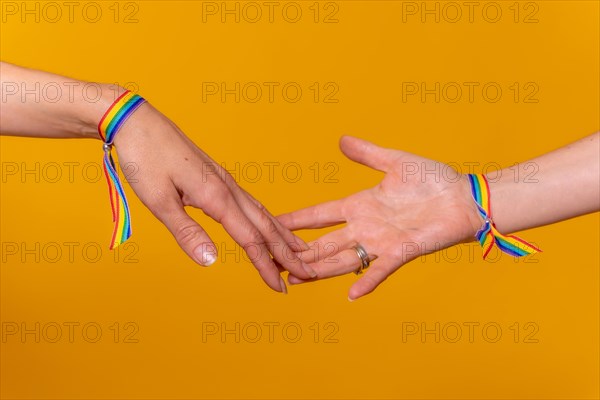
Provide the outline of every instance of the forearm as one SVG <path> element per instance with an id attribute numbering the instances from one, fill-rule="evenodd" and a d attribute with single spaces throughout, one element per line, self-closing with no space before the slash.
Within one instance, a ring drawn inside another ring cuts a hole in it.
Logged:
<path id="1" fill-rule="evenodd" d="M 98 138 L 97 125 L 104 113 L 119 95 L 125 90 L 117 85 L 99 84 L 92 84 L 45 72 L 25 68 L 0 61 L 0 134 L 7 135 L 54 138 Z"/>
<path id="2" fill-rule="evenodd" d="M 600 133 L 596 133 L 571 144 L 519 165 L 510 169 L 501 170 L 496 180 L 493 173 L 488 175 L 491 197 L 492 217 L 499 231 L 505 233 L 513 232 L 548 224 L 596 211 L 600 209 Z"/>

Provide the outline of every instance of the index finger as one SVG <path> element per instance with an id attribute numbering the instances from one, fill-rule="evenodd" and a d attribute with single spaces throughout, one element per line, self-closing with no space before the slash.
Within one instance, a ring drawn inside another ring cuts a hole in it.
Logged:
<path id="1" fill-rule="evenodd" d="M 271 258 L 270 253 L 267 247 L 263 236 L 242 210 L 233 196 L 228 195 L 226 196 L 220 196 L 220 201 L 208 203 L 203 209 L 204 212 L 220 223 L 233 239 L 244 248 L 250 259 L 267 285 L 276 291 L 282 292 L 286 291 L 285 285 L 282 280 L 277 267 Z M 252 254 L 252 250 L 256 251 L 257 254 Z"/>
<path id="2" fill-rule="evenodd" d="M 276 218 L 287 228 L 293 230 L 328 227 L 346 222 L 342 211 L 345 199 L 326 202 L 292 212 L 280 215 Z"/>

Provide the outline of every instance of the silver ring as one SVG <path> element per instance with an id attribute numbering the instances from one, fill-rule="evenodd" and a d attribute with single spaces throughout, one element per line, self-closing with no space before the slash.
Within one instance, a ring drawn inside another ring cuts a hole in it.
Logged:
<path id="1" fill-rule="evenodd" d="M 353 248 L 355 251 L 360 260 L 361 264 L 360 265 L 354 273 L 357 275 L 361 274 L 363 271 L 369 267 L 370 263 L 369 257 L 367 251 L 360 244 L 356 244 Z"/>

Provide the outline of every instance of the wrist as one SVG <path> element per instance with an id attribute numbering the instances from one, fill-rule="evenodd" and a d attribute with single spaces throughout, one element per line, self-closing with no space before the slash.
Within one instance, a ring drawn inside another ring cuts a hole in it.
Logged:
<path id="1" fill-rule="evenodd" d="M 469 234 L 464 238 L 462 242 L 470 242 L 475 240 L 476 233 L 481 229 L 485 222 L 478 210 L 477 204 L 472 194 L 472 188 L 467 175 L 462 175 L 460 183 L 461 183 L 463 195 L 465 199 L 467 205 L 466 210 L 466 214 L 470 229 L 469 230 Z"/>
<path id="2" fill-rule="evenodd" d="M 106 143 L 114 144 L 117 148 L 122 146 L 127 147 L 134 147 L 138 145 L 145 131 L 144 127 L 150 125 L 156 126 L 157 120 L 153 117 L 155 113 L 152 112 L 153 108 L 147 104 L 146 100 L 134 92 L 123 91 L 118 97 L 107 109 L 103 115 L 99 124 L 99 134 Z"/>
<path id="3" fill-rule="evenodd" d="M 515 199 L 514 194 L 515 187 L 506 171 L 502 170 L 495 173 L 491 180 L 487 175 L 483 175 L 487 184 L 487 195 L 489 207 L 489 211 L 488 218 L 491 219 L 495 226 L 500 232 L 507 233 L 513 232 L 515 227 L 515 220 L 514 215 L 516 214 L 519 207 L 517 199 Z M 480 227 L 482 227 L 485 221 L 483 217 L 477 212 L 480 222 Z M 473 202 L 477 208 L 475 200 Z"/>
<path id="4" fill-rule="evenodd" d="M 82 91 L 83 94 L 75 100 L 76 106 L 72 108 L 73 110 L 71 117 L 74 121 L 74 132 L 77 136 L 101 140 L 98 131 L 98 125 L 103 116 L 110 107 L 117 99 L 121 95 L 127 90 L 115 84 L 94 84 L 98 93 L 93 96 L 90 94 L 90 98 L 84 95 L 86 91 Z M 93 91 L 90 88 L 90 93 Z"/>
<path id="5" fill-rule="evenodd" d="M 153 119 L 154 116 L 152 110 L 148 103 L 143 104 L 131 114 L 123 124 L 114 137 L 113 142 L 117 150 L 124 148 L 129 148 L 138 146 L 147 138 L 145 126 L 158 122 Z"/>
<path id="6" fill-rule="evenodd" d="M 509 216 L 511 213 L 507 208 L 512 209 L 514 213 L 518 207 L 517 201 L 513 197 L 511 205 L 510 193 L 514 190 L 514 183 L 509 179 L 503 179 L 502 175 L 508 176 L 507 171 L 503 170 L 497 173 L 501 175 L 499 179 L 488 179 L 488 180 L 491 214 L 491 218 L 500 232 L 509 233 L 514 230 L 511 222 Z"/>

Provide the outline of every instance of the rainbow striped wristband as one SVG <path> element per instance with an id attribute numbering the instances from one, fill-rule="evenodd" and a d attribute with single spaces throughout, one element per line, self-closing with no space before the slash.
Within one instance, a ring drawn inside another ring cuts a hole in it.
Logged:
<path id="1" fill-rule="evenodd" d="M 472 195 L 477 205 L 478 210 L 484 221 L 484 225 L 475 235 L 483 249 L 483 257 L 484 261 L 495 244 L 503 252 L 515 257 L 519 257 L 539 252 L 541 252 L 541 250 L 529 243 L 513 235 L 503 235 L 497 229 L 491 217 L 490 192 L 488 182 L 485 176 L 480 174 L 469 174 L 468 176 L 471 186 Z"/>
<path id="2" fill-rule="evenodd" d="M 104 143 L 103 148 L 104 152 L 103 167 L 108 186 L 113 216 L 114 228 L 110 246 L 111 251 L 130 238 L 132 232 L 129 208 L 123 187 L 120 181 L 111 152 L 114 138 L 124 123 L 145 101 L 142 97 L 127 90 L 110 106 L 100 121 L 98 127 L 98 132 Z"/>

